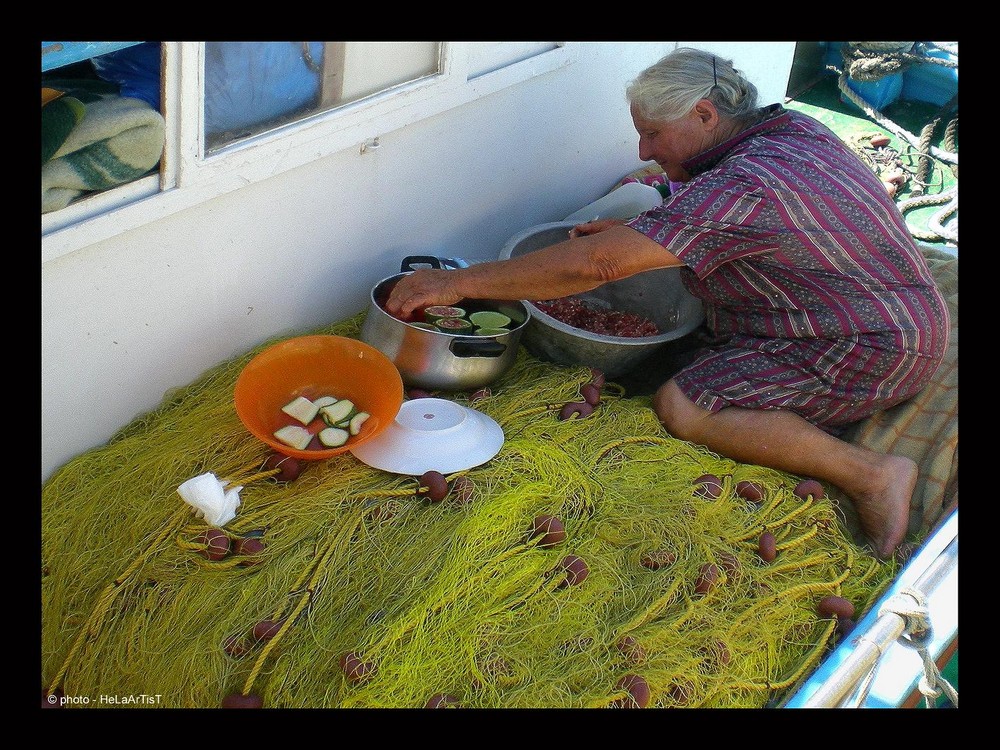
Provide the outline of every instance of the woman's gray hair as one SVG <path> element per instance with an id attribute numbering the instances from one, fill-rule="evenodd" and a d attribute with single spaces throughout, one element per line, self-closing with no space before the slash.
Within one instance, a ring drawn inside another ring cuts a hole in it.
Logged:
<path id="1" fill-rule="evenodd" d="M 626 90 L 626 97 L 643 117 L 657 121 L 671 121 L 686 115 L 700 99 L 710 99 L 723 117 L 740 118 L 750 115 L 758 109 L 758 93 L 756 87 L 734 68 L 731 60 L 720 58 L 707 51 L 690 48 L 678 48 L 639 74 Z"/>

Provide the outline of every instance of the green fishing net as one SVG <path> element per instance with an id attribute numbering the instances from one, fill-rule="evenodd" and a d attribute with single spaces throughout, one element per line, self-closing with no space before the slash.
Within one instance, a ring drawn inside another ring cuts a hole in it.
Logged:
<path id="1" fill-rule="evenodd" d="M 816 611 L 821 598 L 835 594 L 852 602 L 860 617 L 896 575 L 895 563 L 881 563 L 851 541 L 835 504 L 821 493 L 799 497 L 794 490 L 802 478 L 728 460 L 666 434 L 645 397 L 627 398 L 609 382 L 593 415 L 560 421 L 559 410 L 592 378 L 591 370 L 539 362 L 522 349 L 512 369 L 474 402 L 464 393 L 442 394 L 494 418 L 506 435 L 500 453 L 481 466 L 448 477 L 451 493 L 431 503 L 415 478 L 376 470 L 347 454 L 305 464 L 300 477 L 284 484 L 263 466 L 271 451 L 247 432 L 234 411 L 232 389 L 243 366 L 261 347 L 210 371 L 122 430 L 105 446 L 75 458 L 54 474 L 42 488 L 42 693 L 74 697 L 71 705 L 212 708 L 241 695 L 268 708 L 416 708 L 433 705 L 479 708 L 758 707 L 773 705 L 815 667 L 841 636 L 837 620 Z M 208 528 L 176 492 L 181 482 L 206 472 L 244 487 L 237 515 L 224 529 L 234 544 L 256 538 L 256 551 L 207 560 L 198 536 Z M 529 532 L 540 516 L 555 516 L 566 533 L 560 542 Z M 315 332 L 357 337 L 362 317 L 358 316 Z M 721 493 L 704 492 L 703 475 L 718 477 Z M 748 500 L 740 482 L 755 482 L 763 496 Z M 761 536 L 773 534 L 775 555 L 761 554 Z"/>

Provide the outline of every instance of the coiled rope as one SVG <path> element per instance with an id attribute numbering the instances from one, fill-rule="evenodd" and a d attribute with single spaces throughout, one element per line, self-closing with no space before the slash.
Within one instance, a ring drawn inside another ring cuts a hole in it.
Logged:
<path id="1" fill-rule="evenodd" d="M 958 97 L 956 93 L 923 128 L 918 143 L 918 168 L 915 186 L 911 194 L 923 194 L 929 181 L 931 166 L 931 160 L 928 154 L 931 148 L 931 141 L 933 136 L 944 116 L 957 109 Z M 958 121 L 957 113 L 947 126 L 945 134 L 945 146 L 951 150 L 957 150 L 957 131 Z M 953 168 L 957 171 L 957 165 Z"/>
<path id="2" fill-rule="evenodd" d="M 913 66 L 928 63 L 941 65 L 945 67 L 958 68 L 958 62 L 946 59 L 931 57 L 919 51 L 920 45 L 914 42 L 845 42 L 841 50 L 845 65 L 844 72 L 856 81 L 869 82 L 879 80 L 886 76 L 903 72 Z M 953 53 L 957 56 L 957 50 Z"/>
<path id="3" fill-rule="evenodd" d="M 918 195 L 899 202 L 898 206 L 901 212 L 905 213 L 919 207 L 944 204 L 942 208 L 933 214 L 928 220 L 929 232 L 910 226 L 910 234 L 917 239 L 929 241 L 937 241 L 943 238 L 957 244 L 958 240 L 957 218 L 947 225 L 944 223 L 948 217 L 957 212 L 958 208 L 958 191 L 956 186 L 941 193 L 933 195 Z"/>
<path id="4" fill-rule="evenodd" d="M 957 178 L 958 155 L 957 150 L 957 93 L 922 130 L 919 138 L 899 126 L 869 104 L 848 85 L 848 78 L 861 82 L 871 82 L 902 71 L 917 63 L 935 64 L 957 69 L 957 61 L 938 58 L 914 52 L 915 42 L 845 42 L 841 50 L 844 63 L 842 71 L 831 65 L 827 68 L 838 74 L 838 87 L 842 94 L 879 125 L 911 145 L 918 153 L 918 167 L 911 195 L 897 204 L 902 214 L 917 208 L 935 205 L 943 206 L 929 218 L 926 230 L 910 227 L 911 236 L 928 242 L 944 240 L 958 244 L 957 218 L 946 223 L 958 210 L 958 186 L 932 195 L 926 193 L 933 158 L 945 163 Z M 942 149 L 934 146 L 929 142 L 944 116 L 955 110 L 955 114 L 946 127 Z"/>

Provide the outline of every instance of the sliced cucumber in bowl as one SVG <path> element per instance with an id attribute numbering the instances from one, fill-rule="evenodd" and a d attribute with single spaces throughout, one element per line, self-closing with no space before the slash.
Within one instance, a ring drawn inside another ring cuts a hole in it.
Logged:
<path id="1" fill-rule="evenodd" d="M 345 444 L 350 437 L 350 431 L 336 427 L 326 427 L 318 433 L 319 440 L 325 447 L 339 447 Z"/>
<path id="2" fill-rule="evenodd" d="M 301 424 L 289 424 L 281 427 L 273 432 L 273 436 L 283 444 L 300 451 L 305 451 L 311 448 L 339 448 L 345 445 L 351 438 L 360 434 L 366 421 L 370 418 L 370 413 L 358 409 L 352 400 L 327 394 L 311 400 L 304 396 L 298 396 L 287 403 L 281 408 L 282 412 Z"/>
<path id="3" fill-rule="evenodd" d="M 358 411 L 351 418 L 349 422 L 348 430 L 351 435 L 355 436 L 359 434 L 365 421 L 370 417 L 369 413 L 362 411 Z"/>
<path id="4" fill-rule="evenodd" d="M 312 435 L 306 428 L 295 425 L 288 425 L 278 429 L 273 433 L 276 438 L 283 443 L 297 450 L 306 450 L 312 439 Z"/>
<path id="5" fill-rule="evenodd" d="M 316 417 L 320 407 L 309 399 L 302 396 L 299 396 L 282 407 L 282 411 L 300 422 L 304 425 L 308 425 Z"/>
<path id="6" fill-rule="evenodd" d="M 342 399 L 334 403 L 319 410 L 321 416 L 324 422 L 329 426 L 339 426 L 344 423 L 349 421 L 356 412 L 355 406 L 351 400 L 347 399 Z"/>

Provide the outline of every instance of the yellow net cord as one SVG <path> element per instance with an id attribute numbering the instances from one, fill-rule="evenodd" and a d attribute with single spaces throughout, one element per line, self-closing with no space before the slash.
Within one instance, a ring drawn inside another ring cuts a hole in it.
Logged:
<path id="1" fill-rule="evenodd" d="M 70 706 L 219 707 L 228 695 L 258 696 L 265 707 L 424 707 L 434 695 L 446 694 L 463 708 L 613 707 L 630 704 L 626 687 L 638 676 L 648 687 L 650 707 L 765 707 L 774 703 L 813 669 L 837 640 L 835 622 L 816 613 L 818 600 L 832 593 L 850 599 L 860 617 L 896 575 L 895 563 L 880 563 L 852 542 L 830 498 L 800 498 L 792 491 L 801 478 L 725 459 L 664 433 L 646 398 L 627 398 L 610 382 L 593 416 L 560 422 L 557 412 L 592 377 L 589 369 L 544 364 L 521 350 L 513 368 L 471 406 L 491 416 L 505 431 L 505 443 L 496 458 L 460 474 L 473 484 L 467 502 L 454 492 L 437 504 L 418 496 L 416 478 L 377 471 L 347 454 L 308 464 L 294 482 L 280 483 L 262 466 L 271 451 L 246 432 L 233 409 L 232 389 L 242 368 L 263 346 L 209 372 L 118 433 L 107 445 L 73 459 L 53 475 L 42 490 L 42 693 L 69 696 Z M 207 529 L 175 491 L 181 482 L 206 472 L 244 484 L 237 516 L 224 530 L 234 540 L 255 536 L 265 547 L 254 559 L 231 554 L 215 562 L 200 554 L 199 534 Z M 560 518 L 567 536 L 556 546 L 542 546 L 527 531 L 543 513 Z M 719 498 L 701 497 L 695 479 L 711 473 L 723 480 Z M 753 504 L 735 492 L 739 481 L 759 482 L 765 497 Z M 357 337 L 362 315 L 317 332 Z M 577 582 L 560 565 L 570 554 L 584 560 L 588 574 Z M 766 563 L 757 552 L 763 532 L 775 534 L 777 555 Z M 704 594 L 696 588 L 701 570 L 714 563 L 717 580 Z M 657 568 L 643 564 L 655 553 L 673 560 Z M 260 623 L 273 624 L 267 639 L 253 637 Z M 363 668 L 344 670 L 346 653 Z M 466 405 L 467 394 L 441 394 Z"/>

